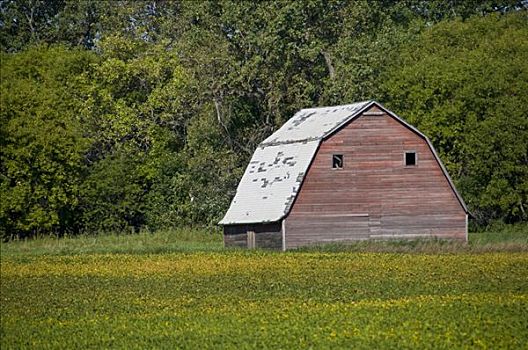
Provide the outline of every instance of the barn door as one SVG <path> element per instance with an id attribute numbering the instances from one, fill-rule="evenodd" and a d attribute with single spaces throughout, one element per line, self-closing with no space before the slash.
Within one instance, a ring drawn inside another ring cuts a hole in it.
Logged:
<path id="1" fill-rule="evenodd" d="M 255 247 L 255 232 L 253 231 L 247 231 L 247 248 L 250 249 L 254 249 Z"/>

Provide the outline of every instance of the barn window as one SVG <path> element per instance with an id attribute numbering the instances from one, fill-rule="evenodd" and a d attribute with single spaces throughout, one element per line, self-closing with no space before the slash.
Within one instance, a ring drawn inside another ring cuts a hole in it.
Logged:
<path id="1" fill-rule="evenodd" d="M 334 154 L 332 157 L 332 168 L 337 169 L 342 169 L 343 167 L 343 155 L 341 154 Z"/>
<path id="2" fill-rule="evenodd" d="M 415 166 L 417 163 L 416 151 L 406 151 L 405 154 L 404 161 L 405 159 L 405 166 Z"/>

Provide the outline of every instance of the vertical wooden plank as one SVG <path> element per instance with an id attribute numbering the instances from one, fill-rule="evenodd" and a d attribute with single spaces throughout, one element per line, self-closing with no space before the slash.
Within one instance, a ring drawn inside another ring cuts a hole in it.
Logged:
<path id="1" fill-rule="evenodd" d="M 465 241 L 468 242 L 468 214 L 466 214 L 465 219 Z"/>
<path id="2" fill-rule="evenodd" d="M 281 223 L 282 242 L 282 251 L 286 251 L 286 219 L 283 219 Z"/>
<path id="3" fill-rule="evenodd" d="M 255 232 L 253 231 L 248 231 L 247 234 L 247 248 L 250 249 L 254 249 L 255 247 Z"/>

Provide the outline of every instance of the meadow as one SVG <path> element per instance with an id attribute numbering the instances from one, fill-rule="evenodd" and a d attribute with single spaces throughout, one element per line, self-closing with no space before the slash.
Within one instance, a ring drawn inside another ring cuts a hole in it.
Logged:
<path id="1" fill-rule="evenodd" d="M 440 241 L 388 242 L 361 242 L 353 245 L 315 247 L 289 252 L 225 250 L 220 235 L 199 230 L 180 230 L 151 234 L 86 236 L 67 238 L 42 238 L 1 244 L 1 348 L 121 348 L 244 349 L 341 348 L 345 349 L 398 348 L 443 349 L 472 348 L 525 348 L 528 343 L 528 233 L 522 231 L 498 234 L 471 234 L 469 244 Z"/>

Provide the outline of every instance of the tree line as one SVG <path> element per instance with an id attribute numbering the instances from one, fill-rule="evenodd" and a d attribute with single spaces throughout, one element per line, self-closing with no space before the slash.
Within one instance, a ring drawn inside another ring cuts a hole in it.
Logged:
<path id="1" fill-rule="evenodd" d="M 316 0 L 267 2 L 211 1 L 21 1 L 0 1 L 1 92 L 0 165 L 0 234 L 3 238 L 86 232 L 154 230 L 178 226 L 215 225 L 227 208 L 255 146 L 301 108 L 348 103 L 372 99 L 381 102 L 425 133 L 432 141 L 474 216 L 474 224 L 484 226 L 496 220 L 511 223 L 527 221 L 528 165 L 528 21 L 526 2 L 509 0 L 464 1 L 369 1 Z"/>

